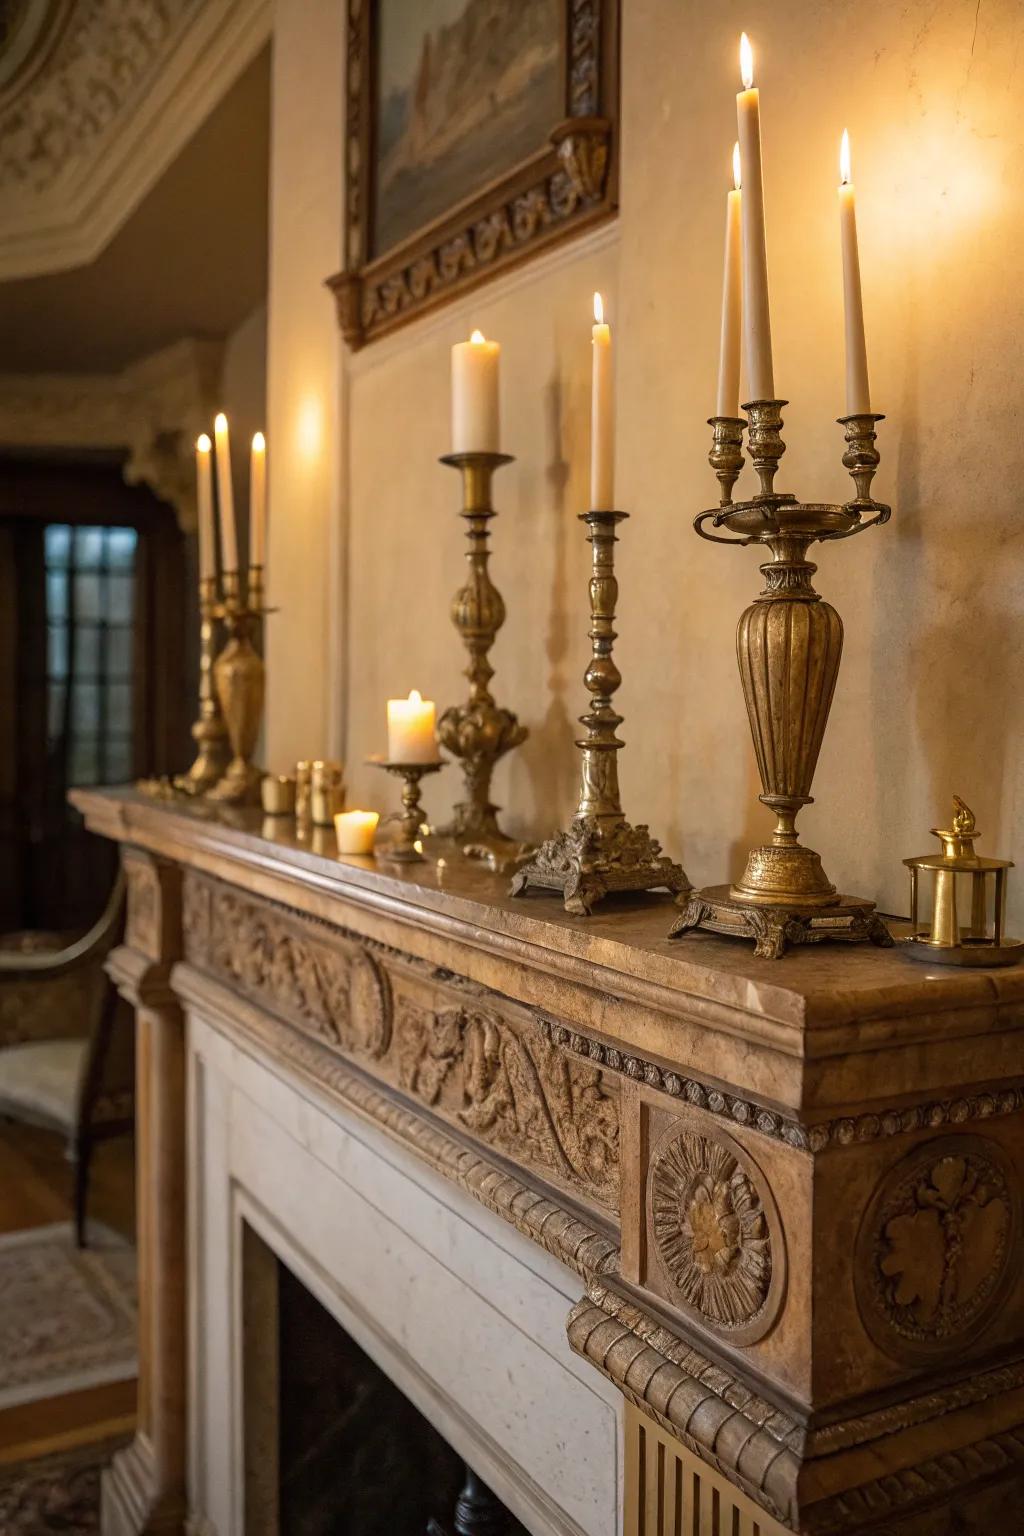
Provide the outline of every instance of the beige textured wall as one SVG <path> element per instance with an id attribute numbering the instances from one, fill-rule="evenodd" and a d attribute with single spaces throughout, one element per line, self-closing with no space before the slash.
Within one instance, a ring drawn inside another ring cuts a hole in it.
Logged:
<path id="1" fill-rule="evenodd" d="M 842 888 L 905 909 L 903 856 L 925 850 L 954 790 L 975 806 L 988 850 L 1024 856 L 1018 833 L 1024 778 L 1020 760 L 1021 538 L 1016 493 L 1024 452 L 1013 414 L 1024 307 L 1019 271 L 1024 235 L 1024 53 L 1018 0 L 910 0 L 901 6 L 782 0 L 758 27 L 747 6 L 632 0 L 624 6 L 622 211 L 616 232 L 499 284 L 348 361 L 347 415 L 330 426 L 345 453 L 343 515 L 353 576 L 346 611 L 352 652 L 341 672 L 354 800 L 377 805 L 390 793 L 360 763 L 384 742 L 384 698 L 415 685 L 444 704 L 461 696 L 459 648 L 446 611 L 461 574 L 456 478 L 434 462 L 447 446 L 448 346 L 476 323 L 503 342 L 504 444 L 518 462 L 499 476 L 494 571 L 510 613 L 495 651 L 497 695 L 531 726 L 532 740 L 500 769 L 496 786 L 514 827 L 543 832 L 571 811 L 575 770 L 571 722 L 583 704 L 587 551 L 574 516 L 586 501 L 590 291 L 609 293 L 618 356 L 619 502 L 633 514 L 620 543 L 623 782 L 627 813 L 650 822 L 699 883 L 735 874 L 750 839 L 767 831 L 732 651 L 736 618 L 759 587 L 756 552 L 704 545 L 690 531 L 692 515 L 715 499 L 706 457 L 715 372 L 725 190 L 735 126 L 736 42 L 742 25 L 753 29 L 762 99 L 777 388 L 790 399 L 783 487 L 812 500 L 850 493 L 840 462 L 843 382 L 835 155 L 844 125 L 853 139 L 873 393 L 885 421 L 877 491 L 896 506 L 890 527 L 818 552 L 818 585 L 846 620 L 846 652 L 804 832 Z M 298 750 L 326 717 L 319 672 L 298 642 L 319 615 L 306 559 L 274 574 L 291 639 L 272 654 L 271 738 Z M 329 329 L 317 285 L 333 264 L 312 260 L 294 207 L 274 244 L 310 270 L 292 298 L 300 329 L 312 306 Z M 317 582 L 332 550 L 324 497 L 304 507 L 306 551 L 318 551 Z M 456 769 L 429 785 L 429 809 L 442 812 L 457 788 Z M 309 113 L 309 82 L 294 80 L 297 114 Z M 291 117 L 276 75 L 275 125 Z M 336 166 L 320 197 L 338 208 Z M 271 340 L 272 395 L 282 384 Z"/>

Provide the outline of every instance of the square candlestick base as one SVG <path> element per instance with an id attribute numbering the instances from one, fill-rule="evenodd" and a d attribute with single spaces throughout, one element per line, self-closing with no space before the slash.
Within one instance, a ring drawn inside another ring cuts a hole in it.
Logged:
<path id="1" fill-rule="evenodd" d="M 567 832 L 560 832 L 543 844 L 531 861 L 512 878 L 511 895 L 518 896 L 531 887 L 561 892 L 566 912 L 588 917 L 596 903 L 612 893 L 665 889 L 679 896 L 689 892 L 691 886 L 681 866 L 668 859 L 645 825 L 631 826 L 624 818 L 608 822 L 598 817 L 577 817 Z"/>
<path id="2" fill-rule="evenodd" d="M 870 942 L 881 947 L 892 947 L 894 940 L 871 900 L 840 895 L 833 905 L 799 908 L 741 901 L 733 898 L 729 884 L 692 891 L 679 917 L 669 931 L 669 938 L 697 930 L 754 941 L 754 954 L 759 958 L 780 959 L 790 946 L 832 940 L 850 943 Z"/>

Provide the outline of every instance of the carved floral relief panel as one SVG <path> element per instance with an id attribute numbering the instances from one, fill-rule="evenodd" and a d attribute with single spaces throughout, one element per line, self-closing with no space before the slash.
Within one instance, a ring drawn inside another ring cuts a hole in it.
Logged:
<path id="1" fill-rule="evenodd" d="M 190 871 L 186 874 L 184 912 L 185 954 L 190 963 L 330 1049 L 340 1052 L 464 1133 L 604 1209 L 617 1212 L 619 1184 L 619 1099 L 616 1078 L 562 1050 L 529 1014 L 505 998 L 398 951 L 292 912 Z"/>

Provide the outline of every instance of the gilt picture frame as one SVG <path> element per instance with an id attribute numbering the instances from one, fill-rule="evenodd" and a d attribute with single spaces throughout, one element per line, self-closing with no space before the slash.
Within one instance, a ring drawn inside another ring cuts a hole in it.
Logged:
<path id="1" fill-rule="evenodd" d="M 347 53 L 345 138 L 345 270 L 328 279 L 344 338 L 354 350 L 560 241 L 616 214 L 618 183 L 618 0 L 485 0 L 347 0 Z"/>

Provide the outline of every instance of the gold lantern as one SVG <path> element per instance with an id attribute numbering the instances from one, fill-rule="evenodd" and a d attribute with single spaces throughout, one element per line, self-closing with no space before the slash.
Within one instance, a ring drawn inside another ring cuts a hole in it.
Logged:
<path id="1" fill-rule="evenodd" d="M 931 829 L 942 845 L 941 852 L 903 860 L 910 871 L 912 935 L 903 948 L 915 958 L 931 963 L 970 966 L 995 966 L 1013 963 L 1024 957 L 1024 942 L 1004 938 L 1006 895 L 1006 872 L 1013 867 L 1012 861 L 982 857 L 974 852 L 974 840 L 979 836 L 973 811 L 956 795 L 951 829 Z M 919 873 L 926 870 L 934 875 L 931 926 L 919 927 Z M 994 878 L 991 926 L 989 920 L 989 876 Z M 960 896 L 967 897 L 962 909 L 969 912 L 969 922 L 961 924 Z"/>

